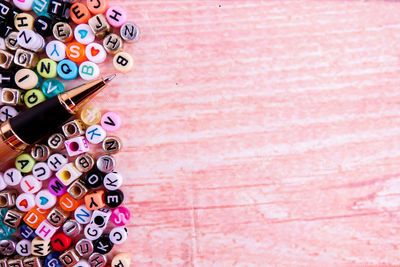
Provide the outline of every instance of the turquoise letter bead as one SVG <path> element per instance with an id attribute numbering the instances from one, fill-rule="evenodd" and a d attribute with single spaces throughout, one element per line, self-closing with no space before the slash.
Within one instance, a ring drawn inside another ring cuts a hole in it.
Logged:
<path id="1" fill-rule="evenodd" d="M 64 85 L 59 81 L 55 79 L 47 79 L 49 80 L 45 80 L 42 85 L 42 91 L 46 98 L 50 98 L 55 96 L 65 91 L 64 89 Z"/>

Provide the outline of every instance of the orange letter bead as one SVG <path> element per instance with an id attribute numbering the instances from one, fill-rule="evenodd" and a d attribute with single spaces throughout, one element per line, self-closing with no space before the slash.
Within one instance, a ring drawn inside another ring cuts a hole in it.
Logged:
<path id="1" fill-rule="evenodd" d="M 108 6 L 107 4 L 107 0 L 87 0 L 87 6 L 90 12 L 95 15 L 98 14 L 107 12 L 106 11 Z"/>
<path id="2" fill-rule="evenodd" d="M 29 210 L 29 212 L 25 215 L 24 219 L 23 219 L 25 223 L 34 229 L 36 229 L 40 224 L 40 223 L 46 219 L 46 217 L 50 211 L 51 210 L 48 210 L 42 209 L 36 206 L 36 207 L 33 208 Z"/>
<path id="3" fill-rule="evenodd" d="M 87 59 L 85 55 L 85 45 L 81 44 L 77 42 L 73 42 L 69 44 L 66 49 L 67 56 L 70 60 L 75 62 L 76 63 L 80 63 L 86 61 Z"/>
<path id="4" fill-rule="evenodd" d="M 85 204 L 88 210 L 96 210 L 101 208 L 105 206 L 104 197 L 104 191 L 102 190 L 98 190 L 100 191 L 95 191 L 91 193 L 86 195 L 84 199 L 85 200 Z"/>
<path id="5" fill-rule="evenodd" d="M 87 23 L 89 18 L 91 17 L 91 15 L 88 9 L 84 4 L 80 3 L 76 3 L 72 5 L 70 9 L 70 17 L 74 23 L 78 24 Z"/>
<path id="6" fill-rule="evenodd" d="M 79 201 L 75 200 L 72 196 L 67 193 L 66 193 L 60 197 L 59 202 L 60 207 L 65 211 L 73 211 L 82 203 Z"/>

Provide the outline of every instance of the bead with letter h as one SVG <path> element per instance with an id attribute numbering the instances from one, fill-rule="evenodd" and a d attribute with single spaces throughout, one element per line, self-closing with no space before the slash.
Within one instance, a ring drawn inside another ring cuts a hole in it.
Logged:
<path id="1" fill-rule="evenodd" d="M 48 240 L 56 233 L 59 228 L 52 225 L 46 220 L 43 220 L 36 230 L 35 232 L 37 236 L 43 239 L 44 240 Z"/>

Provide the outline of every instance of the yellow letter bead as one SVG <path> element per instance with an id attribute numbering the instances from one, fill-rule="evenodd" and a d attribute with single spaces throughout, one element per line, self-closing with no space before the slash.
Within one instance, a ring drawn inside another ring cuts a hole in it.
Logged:
<path id="1" fill-rule="evenodd" d="M 43 144 L 36 144 L 34 145 L 33 145 L 30 152 L 33 159 L 34 159 L 37 161 L 46 161 L 50 155 L 50 148 L 47 146 Z"/>
<path id="2" fill-rule="evenodd" d="M 85 106 L 81 111 L 80 116 L 81 120 L 87 125 L 91 126 L 99 123 L 101 119 L 101 113 L 99 109 L 97 107 L 93 106 Z"/>
<path id="3" fill-rule="evenodd" d="M 50 239 L 46 240 L 44 240 L 41 238 L 37 236 L 32 240 L 31 247 L 32 255 L 35 256 L 45 256 L 49 254 L 51 250 L 51 244 L 50 246 L 51 241 Z"/>
<path id="4" fill-rule="evenodd" d="M 124 253 L 120 253 L 116 255 L 115 255 L 112 261 L 111 266 L 112 267 L 129 267 L 131 259 L 129 255 L 130 254 Z"/>
<path id="5" fill-rule="evenodd" d="M 28 29 L 33 30 L 34 19 L 33 16 L 27 13 L 18 13 L 14 18 L 14 22 L 15 28 L 19 31 L 23 29 Z"/>
<path id="6" fill-rule="evenodd" d="M 13 63 L 24 68 L 31 68 L 36 67 L 39 58 L 37 54 L 33 52 L 20 48 L 19 47 L 16 51 Z"/>
<path id="7" fill-rule="evenodd" d="M 15 160 L 15 165 L 16 169 L 20 171 L 22 173 L 27 173 L 31 172 L 33 167 L 35 163 L 35 160 L 28 154 L 24 154 L 26 153 L 19 155 Z"/>
<path id="8" fill-rule="evenodd" d="M 2 104 L 13 106 L 15 106 L 21 104 L 21 99 L 22 95 L 20 90 L 16 89 L 8 88 L 3 88 L 1 91 L 1 100 Z"/>
<path id="9" fill-rule="evenodd" d="M 9 69 L 12 63 L 13 63 L 14 55 L 6 51 L 2 50 L 0 50 L 0 68 L 7 69 Z"/>
<path id="10" fill-rule="evenodd" d="M 84 134 L 85 134 L 86 127 L 82 121 L 78 119 L 77 119 L 67 123 L 62 126 L 62 130 L 66 138 L 71 138 L 83 135 Z"/>
<path id="11" fill-rule="evenodd" d="M 73 163 L 69 163 L 65 165 L 58 171 L 57 170 L 56 176 L 63 184 L 67 186 L 77 179 L 82 175 L 82 173 L 78 171 L 75 167 Z"/>
<path id="12" fill-rule="evenodd" d="M 133 60 L 130 54 L 129 54 L 125 52 L 120 52 L 116 54 L 113 59 L 113 64 L 116 70 L 123 73 L 127 73 L 128 72 L 132 69 L 133 65 Z"/>
<path id="13" fill-rule="evenodd" d="M 33 70 L 29 69 L 21 69 L 16 72 L 14 79 L 16 84 L 20 89 L 27 90 L 32 89 L 39 86 L 40 81 L 38 76 Z"/>
<path id="14" fill-rule="evenodd" d="M 57 62 L 49 58 L 44 58 L 40 60 L 37 65 L 37 72 L 43 77 L 48 79 L 53 78 L 55 78 L 57 75 Z"/>
<path id="15" fill-rule="evenodd" d="M 28 91 L 27 91 L 24 96 L 24 102 L 27 107 L 30 108 L 40 103 L 45 101 L 46 99 L 42 91 L 36 89 L 32 89 Z"/>

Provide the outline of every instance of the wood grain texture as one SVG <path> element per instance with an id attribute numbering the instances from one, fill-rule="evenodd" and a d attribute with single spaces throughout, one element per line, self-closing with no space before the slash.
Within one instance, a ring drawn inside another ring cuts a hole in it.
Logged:
<path id="1" fill-rule="evenodd" d="M 113 1 L 128 9 L 130 19 L 138 24 L 142 32 L 142 40 L 126 48 L 135 58 L 135 69 L 127 75 L 122 75 L 94 101 L 105 110 L 115 110 L 122 114 L 125 123 L 119 134 L 124 139 L 125 150 L 118 155 L 118 168 L 126 178 L 125 192 L 133 217 L 129 224 L 130 242 L 117 250 L 131 253 L 133 266 L 400 266 L 400 218 L 400 3 L 395 1 L 235 1 Z M 112 67 L 105 67 L 107 72 L 112 73 Z"/>

